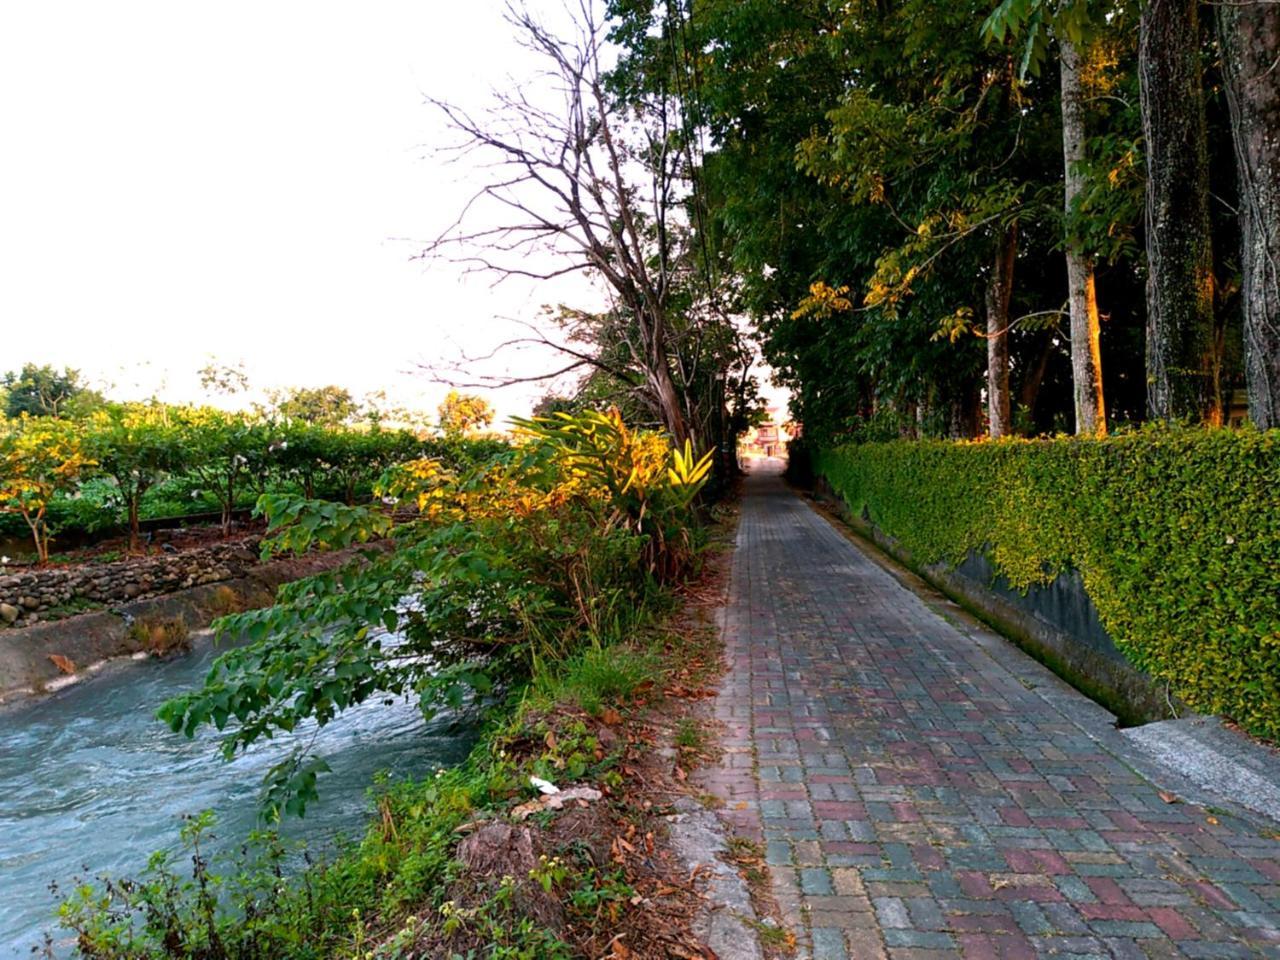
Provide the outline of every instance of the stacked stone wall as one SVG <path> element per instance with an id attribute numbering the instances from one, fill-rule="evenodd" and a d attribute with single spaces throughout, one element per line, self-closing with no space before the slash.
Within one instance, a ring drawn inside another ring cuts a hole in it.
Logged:
<path id="1" fill-rule="evenodd" d="M 184 551 L 106 563 L 92 563 L 63 568 L 54 567 L 28 570 L 0 577 L 0 626 L 23 626 L 86 609 L 153 597 L 196 586 L 211 584 L 242 577 L 257 565 L 261 537 L 253 536 Z"/>

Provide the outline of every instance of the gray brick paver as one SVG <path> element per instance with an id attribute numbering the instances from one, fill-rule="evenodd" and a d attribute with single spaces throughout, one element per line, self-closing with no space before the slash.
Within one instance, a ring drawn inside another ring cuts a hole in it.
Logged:
<path id="1" fill-rule="evenodd" d="M 723 625 L 729 671 L 714 710 L 727 729 L 725 760 L 702 776 L 736 830 L 766 842 L 778 898 L 800 941 L 800 957 L 1135 957 L 1280 957 L 1280 841 L 1231 816 L 1208 817 L 1198 806 L 1165 804 L 1147 782 L 832 527 L 770 473 L 748 478 Z"/>

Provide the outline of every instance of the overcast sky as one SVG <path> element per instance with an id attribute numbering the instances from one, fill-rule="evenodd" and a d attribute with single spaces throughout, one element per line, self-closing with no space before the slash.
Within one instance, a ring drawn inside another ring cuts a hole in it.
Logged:
<path id="1" fill-rule="evenodd" d="M 514 74 L 527 82 L 529 60 L 517 50 L 493 0 L 350 3 L 222 0 L 217 3 L 82 0 L 0 6 L 0 371 L 31 361 L 79 367 L 92 379 L 112 382 L 115 394 L 190 400 L 200 395 L 196 371 L 212 355 L 227 363 L 242 360 L 257 387 L 343 383 L 356 394 L 383 388 L 405 402 L 433 406 L 439 389 L 408 373 L 417 360 L 482 349 L 503 338 L 503 316 L 531 316 L 543 301 L 576 295 L 514 283 L 492 291 L 487 280 L 462 281 L 454 269 L 412 261 L 412 254 L 453 219 L 467 193 L 461 170 L 431 153 L 448 139 L 423 93 L 475 104 Z M 508 412 L 526 406 L 532 391 L 495 397 Z"/>

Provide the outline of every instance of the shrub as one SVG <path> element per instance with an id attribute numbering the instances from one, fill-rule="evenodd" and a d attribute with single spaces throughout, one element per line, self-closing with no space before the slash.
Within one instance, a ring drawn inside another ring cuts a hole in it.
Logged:
<path id="1" fill-rule="evenodd" d="M 708 461 L 672 448 L 664 435 L 625 427 L 615 412 L 529 424 L 530 433 L 518 455 L 495 459 L 458 476 L 436 460 L 415 460 L 390 470 L 379 488 L 388 495 L 417 501 L 422 518 L 395 528 L 382 510 L 268 494 L 259 503 L 271 526 L 265 552 L 346 546 L 395 533 L 395 550 L 281 587 L 275 606 L 226 617 L 216 625 L 220 633 L 248 638 L 216 660 L 202 689 L 168 701 L 159 716 L 189 736 L 205 724 L 224 730 L 223 751 L 229 757 L 277 731 L 289 731 L 308 718 L 324 724 L 349 707 L 375 696 L 413 696 L 427 714 L 520 682 L 605 637 L 616 636 L 648 603 L 655 583 L 681 573 L 693 557 L 692 507 L 709 469 Z M 268 777 L 267 804 L 274 812 L 302 813 L 325 766 L 301 753 L 284 760 Z"/>
<path id="2" fill-rule="evenodd" d="M 855 513 L 864 514 L 923 563 L 961 561 L 970 550 L 983 551 L 1017 589 L 1049 581 L 1069 566 L 1077 569 L 1107 631 L 1134 665 L 1163 681 L 1198 711 L 1225 714 L 1261 736 L 1280 736 L 1280 431 L 1148 429 L 1107 439 L 1012 440 L 996 442 L 896 442 L 853 445 L 818 452 L 815 466 Z"/>

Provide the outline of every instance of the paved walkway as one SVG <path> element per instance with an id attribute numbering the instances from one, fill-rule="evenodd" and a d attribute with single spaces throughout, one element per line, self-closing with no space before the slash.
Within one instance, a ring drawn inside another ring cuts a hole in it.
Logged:
<path id="1" fill-rule="evenodd" d="M 764 840 L 779 900 L 805 956 L 817 958 L 1033 958 L 1280 957 L 1280 844 L 1268 825 L 1186 803 L 1166 804 L 1153 784 L 1134 771 L 1143 762 L 1096 722 L 1105 714 L 1015 649 L 948 617 L 871 559 L 785 487 L 776 474 L 757 473 L 748 479 L 724 624 L 730 669 L 715 709 L 726 726 L 726 758 L 705 779 L 738 831 Z M 1161 788 L 1178 782 L 1158 775 Z"/>

